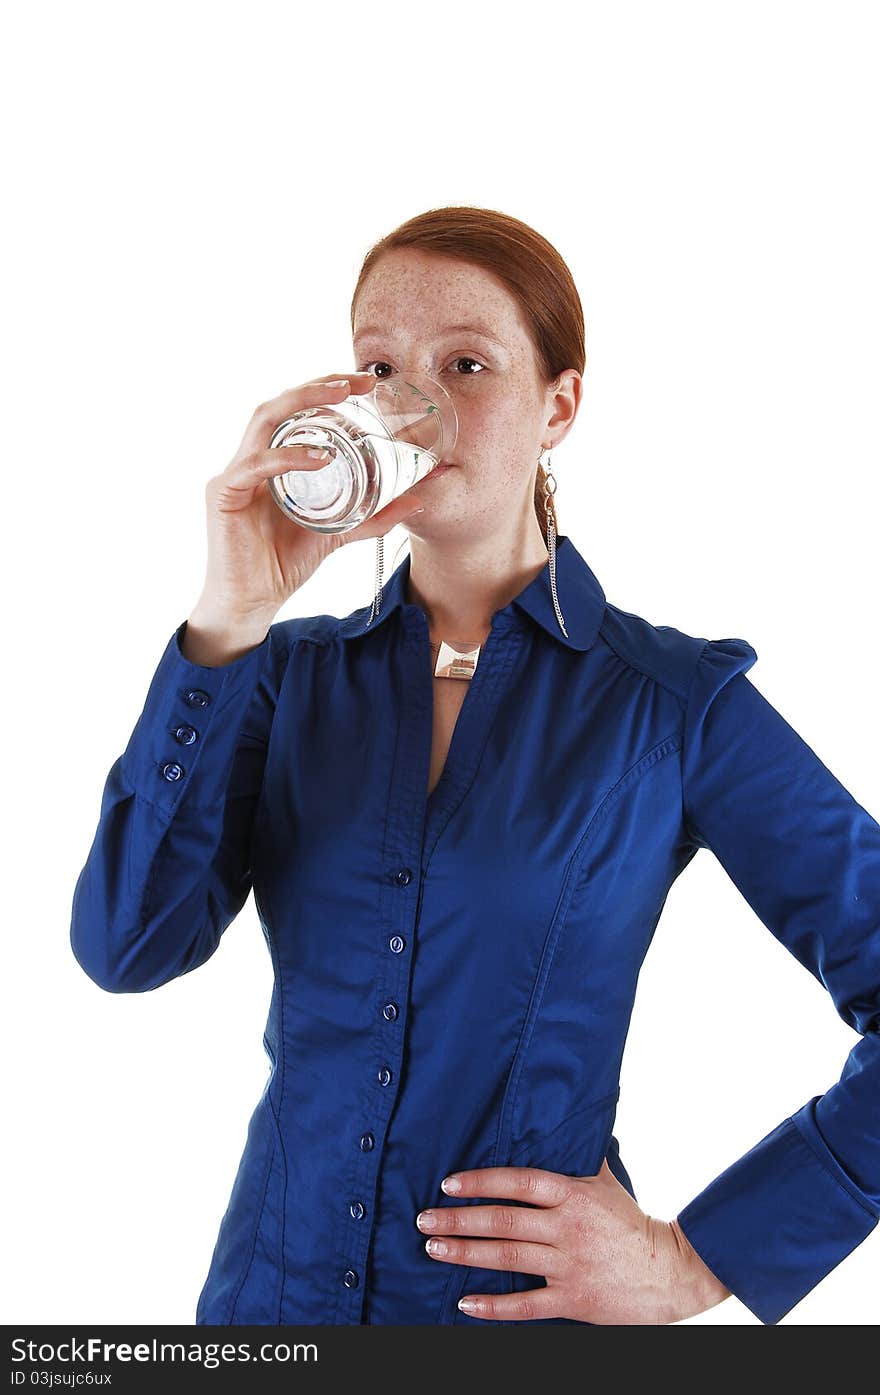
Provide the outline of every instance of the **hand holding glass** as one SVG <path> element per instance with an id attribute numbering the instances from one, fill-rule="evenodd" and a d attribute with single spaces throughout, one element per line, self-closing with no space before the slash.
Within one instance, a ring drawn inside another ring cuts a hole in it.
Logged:
<path id="1" fill-rule="evenodd" d="M 303 408 L 277 425 L 268 446 L 281 449 L 294 445 L 325 447 L 334 457 L 320 469 L 301 470 L 294 468 L 269 478 L 270 495 L 284 514 L 302 526 L 319 532 L 338 533 L 352 530 L 424 477 L 454 448 L 459 427 L 453 400 L 439 383 L 424 375 L 412 374 L 399 378 L 378 380 L 371 393 L 348 396 L 344 401 Z"/>

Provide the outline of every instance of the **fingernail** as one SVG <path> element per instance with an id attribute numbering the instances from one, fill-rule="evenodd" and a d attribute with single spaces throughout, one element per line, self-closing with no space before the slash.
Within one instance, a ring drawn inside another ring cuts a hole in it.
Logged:
<path id="1" fill-rule="evenodd" d="M 463 1297 L 458 1302 L 457 1307 L 464 1312 L 473 1312 L 477 1310 L 478 1306 L 476 1301 L 467 1297 Z"/>
<path id="2" fill-rule="evenodd" d="M 347 387 L 351 384 L 348 379 L 342 379 L 340 380 L 329 380 L 326 385 L 332 387 L 334 386 L 339 387 Z"/>
<path id="3" fill-rule="evenodd" d="M 457 1176 L 453 1175 L 443 1179 L 441 1183 L 441 1187 L 447 1194 L 460 1192 L 461 1184 L 460 1180 Z"/>
<path id="4" fill-rule="evenodd" d="M 433 1228 L 435 1221 L 435 1216 L 433 1211 L 428 1210 L 420 1213 L 417 1217 L 417 1224 L 420 1228 L 427 1229 Z"/>
<path id="5" fill-rule="evenodd" d="M 307 448 L 306 455 L 312 458 L 329 458 L 330 454 L 329 450 L 325 448 Z"/>

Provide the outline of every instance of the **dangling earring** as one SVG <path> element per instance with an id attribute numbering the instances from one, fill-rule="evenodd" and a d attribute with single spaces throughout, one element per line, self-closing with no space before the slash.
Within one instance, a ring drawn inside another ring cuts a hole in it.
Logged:
<path id="1" fill-rule="evenodd" d="M 380 610 L 383 585 L 384 557 L 384 536 L 380 533 L 376 538 L 376 574 L 375 589 L 371 611 L 367 624 L 369 626 Z"/>
<path id="2" fill-rule="evenodd" d="M 558 599 L 556 585 L 556 521 L 553 497 L 556 491 L 557 483 L 550 467 L 550 457 L 549 452 L 545 467 L 544 496 L 544 504 L 547 532 L 547 541 L 552 597 L 557 620 L 563 635 L 568 636 Z"/>

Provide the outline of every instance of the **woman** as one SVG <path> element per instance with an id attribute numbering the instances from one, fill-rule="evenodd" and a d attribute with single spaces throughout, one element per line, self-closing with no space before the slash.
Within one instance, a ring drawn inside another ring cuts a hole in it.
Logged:
<path id="1" fill-rule="evenodd" d="M 583 321 L 577 290 L 559 253 L 532 228 L 493 210 L 446 207 L 411 219 L 369 251 L 351 305 L 357 371 L 298 386 L 257 408 L 234 460 L 207 485 L 209 563 L 201 599 L 168 641 L 128 746 L 107 777 L 97 834 L 73 896 L 71 942 L 80 965 L 107 991 L 146 992 L 207 961 L 252 888 L 276 975 L 265 1037 L 272 1072 L 256 1109 L 196 1313 L 197 1323 L 674 1323 L 736 1294 L 763 1323 L 775 1323 L 871 1232 L 880 1211 L 878 986 L 880 982 L 880 828 L 745 676 L 758 656 L 744 639 L 701 639 L 614 607 L 568 536 L 557 536 L 551 477 L 539 461 L 571 431 L 582 395 Z M 672 883 L 701 846 L 711 848 L 772 933 L 828 988 L 839 1014 L 860 1033 L 839 1082 L 780 1123 L 667 1222 L 641 1211 L 613 1134 L 622 1057 L 639 971 Z M 268 498 L 267 478 L 280 471 L 271 431 L 295 409 L 367 391 L 377 378 L 421 369 L 452 393 L 461 425 L 452 460 L 349 534 L 327 536 L 296 527 Z M 377 539 L 379 574 L 373 602 L 345 616 L 273 617 L 332 550 L 367 537 Z M 412 550 L 383 586 L 381 535 L 405 520 Z"/>

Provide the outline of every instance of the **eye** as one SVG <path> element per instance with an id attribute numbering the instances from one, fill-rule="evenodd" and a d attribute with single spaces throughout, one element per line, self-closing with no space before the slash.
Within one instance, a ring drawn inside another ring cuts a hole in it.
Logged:
<path id="1" fill-rule="evenodd" d="M 476 373 L 470 371 L 466 373 L 459 373 L 455 376 L 479 376 L 479 373 L 485 371 L 484 366 L 470 356 L 459 356 L 451 361 L 455 364 L 468 363 L 473 365 L 480 371 Z M 358 371 L 365 372 L 372 371 L 374 366 L 381 367 L 391 367 L 386 361 L 372 361 L 361 366 Z M 374 372 L 373 375 L 379 377 L 385 377 L 389 375 Z"/>

